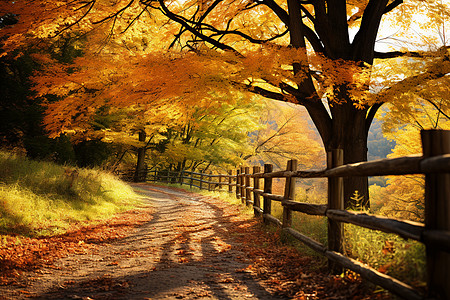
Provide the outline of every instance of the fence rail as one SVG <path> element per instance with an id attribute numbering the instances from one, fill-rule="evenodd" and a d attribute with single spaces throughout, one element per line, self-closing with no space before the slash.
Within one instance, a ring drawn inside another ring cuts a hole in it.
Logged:
<path id="1" fill-rule="evenodd" d="M 179 172 L 153 173 L 152 180 L 181 183 L 210 190 L 227 186 L 230 193 L 235 186 L 236 197 L 247 205 L 253 205 L 255 215 L 262 216 L 263 222 L 274 224 L 315 251 L 328 258 L 330 271 L 339 274 L 343 267 L 356 272 L 368 280 L 406 299 L 422 299 L 427 298 L 450 299 L 450 131 L 434 130 L 422 131 L 423 155 L 380 160 L 343 165 L 343 152 L 339 149 L 327 152 L 327 169 L 323 170 L 297 171 L 297 161 L 289 160 L 286 170 L 273 172 L 273 166 L 265 163 L 263 173 L 258 165 L 250 171 L 250 167 L 242 167 L 236 170 L 236 175 L 228 174 L 208 174 L 184 171 Z M 425 244 L 427 260 L 427 295 L 421 295 L 410 286 L 342 254 L 343 250 L 343 230 L 342 223 L 348 223 L 375 230 L 396 234 L 404 238 L 416 240 Z M 425 224 L 389 218 L 344 210 L 343 187 L 343 177 L 360 176 L 403 175 L 408 174 L 425 174 Z M 318 205 L 294 201 L 295 178 L 324 178 L 328 178 L 328 204 Z M 328 219 L 328 247 L 301 233 L 291 227 L 292 212 L 323 216 Z M 272 194 L 272 178 L 286 178 L 284 195 Z M 271 201 L 280 201 L 283 207 L 283 219 L 279 220 L 271 214 Z M 264 185 L 260 185 L 262 179 Z"/>

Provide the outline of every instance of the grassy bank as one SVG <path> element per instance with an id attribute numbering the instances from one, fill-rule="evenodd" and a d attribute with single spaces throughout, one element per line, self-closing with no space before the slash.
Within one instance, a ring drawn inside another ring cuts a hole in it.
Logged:
<path id="1" fill-rule="evenodd" d="M 45 236 L 62 233 L 80 222 L 103 220 L 109 218 L 114 214 L 134 207 L 139 204 L 139 198 L 130 187 L 110 174 L 99 170 L 74 168 L 57 165 L 53 163 L 32 161 L 21 156 L 17 156 L 6 152 L 0 152 L 0 234 L 19 234 L 29 236 Z"/>

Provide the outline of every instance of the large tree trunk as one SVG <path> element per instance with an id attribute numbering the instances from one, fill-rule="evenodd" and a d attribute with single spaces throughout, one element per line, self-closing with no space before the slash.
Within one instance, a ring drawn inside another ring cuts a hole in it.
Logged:
<path id="1" fill-rule="evenodd" d="M 346 177 L 344 180 L 344 204 L 345 208 L 354 209 L 369 208 L 370 206 L 368 187 L 368 177 Z M 351 138 L 343 145 L 344 155 L 344 164 L 367 161 L 367 137 L 358 139 L 349 134 L 346 138 Z M 361 131 L 359 127 L 357 131 Z"/>
<path id="2" fill-rule="evenodd" d="M 145 155 L 146 151 L 146 147 L 145 146 L 140 148 L 137 151 L 137 162 L 134 177 L 134 181 L 137 182 L 145 181 L 146 174 Z M 146 135 L 145 131 L 140 131 L 139 134 L 139 141 L 144 142 L 145 142 L 146 136 Z"/>
<path id="3" fill-rule="evenodd" d="M 367 161 L 367 134 L 366 121 L 367 109 L 357 109 L 350 100 L 344 103 L 339 105 L 334 104 L 331 108 L 332 116 L 332 133 L 328 143 L 324 143 L 327 151 L 334 149 L 343 149 L 344 153 L 344 164 Z M 369 208 L 368 177 L 350 177 L 344 179 L 344 202 L 345 208 L 357 209 L 360 208 Z"/>

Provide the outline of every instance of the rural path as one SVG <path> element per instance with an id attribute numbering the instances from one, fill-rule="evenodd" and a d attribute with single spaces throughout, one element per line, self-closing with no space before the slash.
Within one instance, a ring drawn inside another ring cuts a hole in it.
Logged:
<path id="1" fill-rule="evenodd" d="M 239 225 L 232 219 L 240 213 L 227 213 L 220 206 L 220 202 L 207 197 L 166 188 L 146 185 L 134 185 L 134 187 L 154 209 L 154 215 L 151 221 L 132 231 L 128 236 L 103 245 L 88 253 L 71 254 L 64 258 L 56 261 L 52 266 L 42 268 L 36 273 L 28 274 L 28 284 L 11 289 L 0 287 L 0 299 L 93 299 L 279 299 L 266 290 L 263 285 L 246 271 L 248 264 L 244 253 L 235 247 L 232 235 L 228 232 L 231 227 Z"/>
<path id="2" fill-rule="evenodd" d="M 64 235 L 41 239 L 24 239 L 19 242 L 12 240 L 7 247 L 4 242 L 0 252 L 0 300 L 43 299 L 119 300 L 124 299 L 213 299 L 227 300 L 236 299 L 391 299 L 388 295 L 381 293 L 373 294 L 357 276 L 333 276 L 321 271 L 322 261 L 303 255 L 293 248 L 284 245 L 276 231 L 269 232 L 256 219 L 241 213 L 241 205 L 232 205 L 222 200 L 188 192 L 178 189 L 146 184 L 133 184 L 134 189 L 143 196 L 144 204 L 142 209 L 123 213 L 103 223 L 77 228 Z"/>

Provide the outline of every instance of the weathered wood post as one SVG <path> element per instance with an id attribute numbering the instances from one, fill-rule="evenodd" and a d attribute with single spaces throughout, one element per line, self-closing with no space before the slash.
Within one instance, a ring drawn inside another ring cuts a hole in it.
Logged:
<path id="1" fill-rule="evenodd" d="M 221 191 L 222 185 L 222 176 L 223 175 L 219 174 L 218 179 L 218 187 L 219 191 Z"/>
<path id="2" fill-rule="evenodd" d="M 264 193 L 272 194 L 272 182 L 273 181 L 271 177 L 264 177 Z M 271 201 L 267 196 L 263 196 L 264 201 L 263 206 L 263 215 L 266 214 L 271 214 Z M 272 172 L 273 170 L 273 165 L 271 164 L 264 164 L 264 173 L 267 174 Z M 270 222 L 268 219 L 264 218 L 264 223 L 269 224 Z"/>
<path id="3" fill-rule="evenodd" d="M 427 173 L 425 176 L 425 226 L 426 230 L 441 230 L 450 231 L 450 173 Z M 437 248 L 425 240 L 426 246 L 427 279 L 428 291 L 428 297 L 435 299 L 450 299 L 450 253 L 441 251 Z M 439 155 L 450 154 L 450 131 L 446 130 L 426 130 L 421 132 L 423 152 L 424 158 Z"/>
<path id="4" fill-rule="evenodd" d="M 203 188 L 203 170 L 200 170 L 200 174 L 199 187 L 201 191 Z"/>
<path id="5" fill-rule="evenodd" d="M 138 182 L 145 181 L 145 178 L 143 178 L 143 175 L 146 175 L 144 169 L 145 171 L 146 166 L 145 162 L 146 150 L 146 146 L 144 146 L 137 149 L 137 162 L 136 166 L 133 180 L 135 181 L 133 182 Z M 138 138 L 140 142 L 145 142 L 147 136 L 145 130 L 140 130 L 138 134 Z"/>
<path id="6" fill-rule="evenodd" d="M 232 172 L 230 169 L 228 172 L 228 192 L 231 193 L 232 193 L 232 184 L 233 178 L 230 176 L 232 176 Z"/>
<path id="7" fill-rule="evenodd" d="M 332 177 L 328 179 L 328 209 L 337 209 L 341 210 L 344 209 L 344 202 L 343 177 Z M 343 253 L 343 225 L 339 222 L 328 219 L 328 250 Z M 330 169 L 343 165 L 343 149 L 335 149 L 327 153 L 327 168 Z M 329 259 L 328 264 L 330 272 L 334 274 L 342 274 L 342 267 L 338 264 L 330 260 Z"/>
<path id="8" fill-rule="evenodd" d="M 178 178 L 179 174 L 177 171 L 171 171 L 171 178 L 170 182 L 174 184 L 178 182 Z"/>
<path id="9" fill-rule="evenodd" d="M 249 167 L 245 167 L 245 183 L 246 189 L 245 187 L 246 201 L 246 205 L 248 205 L 252 204 L 251 191 L 249 188 L 251 187 L 250 180 L 250 169 Z"/>
<path id="10" fill-rule="evenodd" d="M 245 187 L 246 189 L 245 182 L 245 167 L 241 167 L 240 170 L 241 178 L 240 180 L 241 186 L 240 190 L 241 200 L 242 203 L 246 203 L 246 198 Z"/>
<path id="11" fill-rule="evenodd" d="M 209 191 L 213 190 L 211 188 L 212 182 L 211 184 L 212 180 L 212 171 L 210 171 L 208 177 L 207 175 L 208 179 L 208 191 Z"/>
<path id="12" fill-rule="evenodd" d="M 236 172 L 236 189 L 235 191 L 237 200 L 238 199 L 240 199 L 240 173 L 240 169 L 237 169 Z"/>
<path id="13" fill-rule="evenodd" d="M 284 194 L 284 199 L 289 200 L 294 200 L 295 192 L 295 177 L 286 177 L 285 187 Z M 283 218 L 282 227 L 284 228 L 291 227 L 292 223 L 292 211 L 288 208 L 285 206 L 283 206 Z M 290 160 L 287 162 L 287 166 L 286 171 L 297 171 L 297 167 L 298 163 L 297 160 Z"/>
<path id="14" fill-rule="evenodd" d="M 253 195 L 253 200 L 254 214 L 255 216 L 259 216 L 261 215 L 261 211 L 260 196 L 257 192 L 260 188 L 260 181 L 258 177 L 254 177 L 253 180 L 253 188 L 254 186 Z M 253 166 L 253 174 L 260 173 L 260 169 L 261 170 L 260 166 Z"/>
<path id="15" fill-rule="evenodd" d="M 182 187 L 183 186 L 184 180 L 184 170 L 181 170 L 179 173 L 179 183 Z"/>

